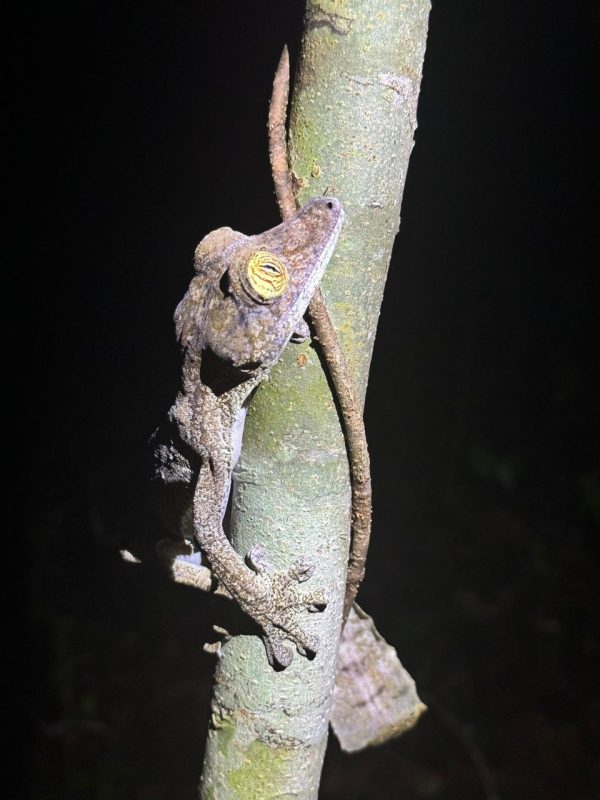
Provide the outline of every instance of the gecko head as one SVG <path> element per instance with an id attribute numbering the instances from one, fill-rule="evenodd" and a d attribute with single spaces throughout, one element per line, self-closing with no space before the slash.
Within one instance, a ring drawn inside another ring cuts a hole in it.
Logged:
<path id="1" fill-rule="evenodd" d="M 343 219 L 343 210 L 337 198 L 313 198 L 289 220 L 259 235 L 246 236 L 229 228 L 221 228 L 208 234 L 196 248 L 195 261 L 196 274 L 175 313 L 177 336 L 183 347 L 201 354 L 203 368 L 218 377 L 223 388 L 245 381 L 261 369 L 269 369 L 278 359 L 299 323 L 322 277 L 336 244 Z"/>
<path id="2" fill-rule="evenodd" d="M 207 342 L 214 353 L 244 370 L 257 365 L 268 368 L 277 361 L 304 313 L 322 277 L 336 244 L 343 219 L 342 206 L 336 198 L 315 198 L 298 211 L 296 215 L 278 226 L 260 235 L 235 239 L 223 254 L 221 276 L 219 282 L 220 291 L 211 301 L 206 328 Z"/>

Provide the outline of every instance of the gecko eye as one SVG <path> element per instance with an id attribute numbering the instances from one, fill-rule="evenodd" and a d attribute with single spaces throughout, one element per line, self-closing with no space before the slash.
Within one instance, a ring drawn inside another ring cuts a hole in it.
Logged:
<path id="1" fill-rule="evenodd" d="M 247 276 L 249 284 L 261 300 L 267 301 L 282 295 L 289 284 L 289 276 L 285 266 L 278 257 L 271 253 L 262 250 L 253 254 L 248 262 L 247 269 Z"/>

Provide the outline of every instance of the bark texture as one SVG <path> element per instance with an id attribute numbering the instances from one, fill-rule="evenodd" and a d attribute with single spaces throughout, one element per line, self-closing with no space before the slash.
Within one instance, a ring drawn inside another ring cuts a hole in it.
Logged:
<path id="1" fill-rule="evenodd" d="M 201 792 L 202 800 L 290 798 L 316 799 L 325 749 L 341 627 L 350 531 L 350 491 L 346 450 L 336 406 L 314 344 L 290 345 L 252 402 L 248 416 L 241 459 L 235 471 L 232 516 L 232 544 L 242 554 L 259 541 L 277 569 L 285 569 L 300 554 L 310 554 L 318 565 L 307 587 L 321 587 L 330 599 L 325 613 L 306 616 L 306 627 L 320 636 L 321 647 L 313 662 L 296 655 L 292 664 L 280 673 L 270 669 L 259 637 L 239 635 L 226 643 L 217 666 Z M 308 0 L 301 58 L 293 94 L 290 129 L 290 159 L 301 205 L 314 195 L 333 194 L 342 201 L 346 215 L 345 226 L 321 287 L 340 339 L 363 403 L 377 322 L 393 242 L 399 226 L 401 198 L 416 125 L 416 112 L 429 13 L 429 0 Z"/>

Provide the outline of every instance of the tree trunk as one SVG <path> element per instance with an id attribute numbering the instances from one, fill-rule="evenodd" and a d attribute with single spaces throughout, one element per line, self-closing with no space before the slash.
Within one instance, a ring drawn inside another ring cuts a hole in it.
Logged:
<path id="1" fill-rule="evenodd" d="M 287 669 L 277 673 L 268 664 L 262 642 L 257 636 L 237 636 L 227 642 L 217 666 L 201 791 L 202 800 L 290 798 L 316 799 L 327 738 L 329 716 L 340 634 L 349 543 L 350 493 L 346 450 L 336 406 L 316 348 L 311 342 L 290 346 L 252 401 L 245 429 L 242 454 L 235 472 L 231 528 L 232 544 L 242 555 L 258 542 L 265 548 L 275 568 L 283 570 L 301 553 L 315 557 L 317 567 L 306 588 L 323 588 L 330 601 L 324 614 L 306 615 L 306 627 L 320 636 L 320 650 L 312 662 L 298 655 Z M 333 194 L 341 200 L 347 217 L 337 246 L 321 287 L 363 402 L 378 317 L 394 238 L 399 226 L 401 199 L 413 140 L 430 0 L 308 0 L 300 64 L 293 93 L 290 130 L 290 164 L 298 182 L 300 205 L 314 195 Z"/>

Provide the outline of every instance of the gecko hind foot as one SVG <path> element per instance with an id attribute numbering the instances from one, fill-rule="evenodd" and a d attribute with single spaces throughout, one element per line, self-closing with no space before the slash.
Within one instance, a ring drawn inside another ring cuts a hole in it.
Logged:
<path id="1" fill-rule="evenodd" d="M 308 634 L 298 620 L 301 611 L 322 612 L 327 607 L 327 599 L 322 591 L 302 592 L 298 591 L 297 584 L 307 581 L 314 573 L 315 566 L 313 560 L 306 556 L 297 557 L 286 572 L 275 572 L 267 557 L 266 551 L 260 545 L 256 545 L 247 552 L 246 560 L 250 567 L 267 583 L 268 589 L 264 603 L 251 614 L 263 629 L 262 635 L 269 663 L 275 668 L 284 669 L 293 661 L 293 650 L 285 641 L 291 641 L 299 654 L 311 660 L 316 656 L 319 646 L 319 637 L 315 634 Z"/>

